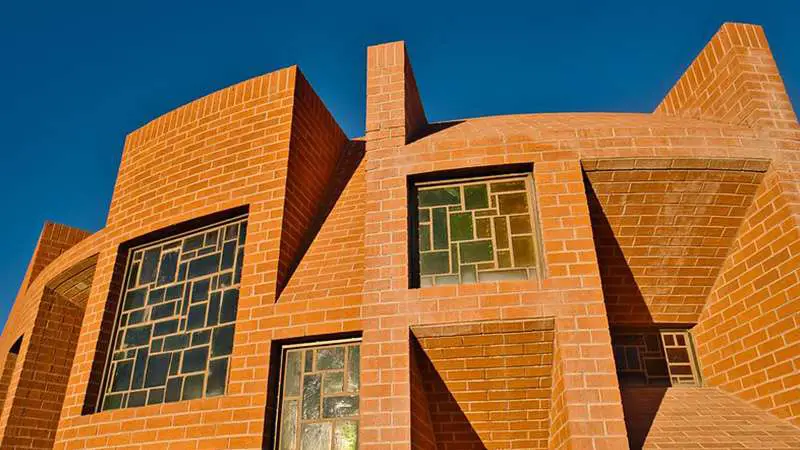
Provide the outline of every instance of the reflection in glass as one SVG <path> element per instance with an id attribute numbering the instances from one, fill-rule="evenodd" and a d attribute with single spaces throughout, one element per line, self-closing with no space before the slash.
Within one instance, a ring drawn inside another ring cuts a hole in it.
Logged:
<path id="1" fill-rule="evenodd" d="M 499 177 L 477 178 L 464 180 L 423 183 L 416 186 L 419 224 L 416 232 L 419 241 L 418 254 L 420 286 L 511 280 L 527 280 L 535 277 L 539 252 L 539 244 L 533 221 L 533 209 L 530 175 L 512 175 Z"/>
<path id="2" fill-rule="evenodd" d="M 355 339 L 334 344 L 304 345 L 284 349 L 281 371 L 281 394 L 277 425 L 277 448 L 281 450 L 324 449 L 329 450 L 349 450 L 358 448 L 358 440 L 360 345 Z"/>
<path id="3" fill-rule="evenodd" d="M 239 218 L 176 237 L 130 249 L 130 260 L 125 271 L 127 277 L 116 322 L 115 338 L 111 345 L 112 357 L 105 370 L 105 385 L 99 409 L 104 410 L 178 401 L 224 394 L 230 365 L 239 287 L 231 259 L 240 265 L 244 252 L 242 235 L 247 219 Z"/>

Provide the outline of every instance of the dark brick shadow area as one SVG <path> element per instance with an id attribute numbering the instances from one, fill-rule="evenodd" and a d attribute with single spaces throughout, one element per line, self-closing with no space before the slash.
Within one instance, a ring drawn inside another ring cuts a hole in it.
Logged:
<path id="1" fill-rule="evenodd" d="M 668 388 L 669 387 L 628 387 L 621 389 L 623 411 L 630 447 L 631 450 L 637 450 L 642 448 L 649 433 Z"/>
<path id="2" fill-rule="evenodd" d="M 415 358 L 421 377 L 417 381 L 422 383 L 430 414 L 430 418 L 437 450 L 482 450 L 486 448 L 456 400 L 453 396 L 431 361 L 413 336 L 411 342 L 411 357 Z"/>
<path id="3" fill-rule="evenodd" d="M 649 325 L 653 324 L 653 318 L 635 279 L 607 217 L 588 177 L 584 173 L 584 181 L 589 209 L 594 240 L 601 278 L 601 282 L 610 326 L 614 327 L 617 321 L 629 324 Z"/>

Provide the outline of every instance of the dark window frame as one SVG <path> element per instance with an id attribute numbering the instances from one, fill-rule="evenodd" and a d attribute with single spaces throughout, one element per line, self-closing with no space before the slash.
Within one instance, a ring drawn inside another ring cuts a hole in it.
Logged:
<path id="1" fill-rule="evenodd" d="M 111 378 L 110 365 L 114 352 L 115 338 L 118 328 L 118 319 L 123 302 L 121 297 L 125 294 L 128 281 L 128 269 L 135 250 L 140 247 L 154 245 L 160 242 L 175 239 L 226 223 L 244 219 L 247 225 L 249 217 L 249 204 L 199 217 L 158 229 L 124 242 L 119 245 L 109 290 L 101 323 L 100 332 L 95 349 L 95 355 L 90 372 L 89 379 L 81 415 L 87 415 L 107 411 L 102 408 L 106 390 Z M 229 376 L 226 380 L 226 392 L 228 380 Z"/>
<path id="2" fill-rule="evenodd" d="M 543 248 L 544 243 L 541 232 L 540 213 L 535 188 L 534 163 L 516 163 L 509 164 L 472 167 L 428 172 L 408 175 L 406 179 L 407 205 L 407 227 L 408 289 L 419 289 L 421 285 L 419 242 L 418 185 L 422 183 L 455 181 L 462 180 L 466 182 L 471 178 L 478 178 L 498 176 L 531 176 L 531 192 L 530 192 L 532 223 L 534 237 L 539 243 L 537 258 L 537 276 L 539 280 L 546 278 L 546 265 Z"/>

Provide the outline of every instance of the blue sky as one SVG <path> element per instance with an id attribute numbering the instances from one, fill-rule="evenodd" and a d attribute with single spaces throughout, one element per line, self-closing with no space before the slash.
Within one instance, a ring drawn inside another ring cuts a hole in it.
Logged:
<path id="1" fill-rule="evenodd" d="M 0 322 L 4 323 L 45 219 L 95 231 L 104 225 L 125 135 L 152 119 L 180 105 L 241 80 L 297 63 L 350 137 L 363 134 L 365 101 L 365 55 L 367 45 L 396 40 L 406 40 L 429 121 L 437 121 L 484 115 L 564 111 L 651 111 L 723 21 L 751 22 L 764 27 L 795 106 L 800 98 L 800 0 L 600 1 L 595 0 L 502 2 L 374 1 L 364 3 L 288 1 L 77 1 L 69 2 L 5 2 L 0 8 L 0 153 L 0 202 L 4 210 L 0 228 L 2 255 L 0 259 Z"/>

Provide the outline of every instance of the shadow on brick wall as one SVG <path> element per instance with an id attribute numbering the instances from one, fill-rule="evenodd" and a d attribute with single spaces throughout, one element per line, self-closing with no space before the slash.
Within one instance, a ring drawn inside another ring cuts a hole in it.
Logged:
<path id="1" fill-rule="evenodd" d="M 413 336 L 411 340 L 412 355 L 415 359 L 420 371 L 421 379 L 430 414 L 430 418 L 437 449 L 446 450 L 482 450 L 486 448 L 459 404 L 452 394 L 429 358 Z"/>
<path id="2" fill-rule="evenodd" d="M 604 212 L 601 204 L 588 178 L 584 175 L 584 181 L 589 209 L 603 292 L 610 326 L 623 325 L 652 325 L 654 322 L 643 295 L 638 286 L 609 221 Z"/>
<path id="3" fill-rule="evenodd" d="M 642 448 L 649 433 L 668 388 L 669 387 L 629 387 L 621 389 L 622 398 L 622 402 L 630 449 L 637 450 Z"/>

